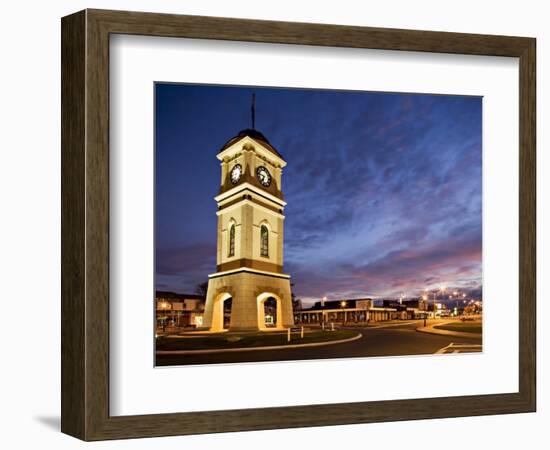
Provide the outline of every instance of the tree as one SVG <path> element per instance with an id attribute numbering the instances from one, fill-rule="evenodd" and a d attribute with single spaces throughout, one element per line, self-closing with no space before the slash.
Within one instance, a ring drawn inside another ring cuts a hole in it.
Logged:
<path id="1" fill-rule="evenodd" d="M 196 286 L 195 293 L 202 296 L 206 297 L 207 293 L 208 285 L 208 281 L 201 283 Z"/>
<path id="2" fill-rule="evenodd" d="M 298 311 L 302 309 L 302 303 L 301 299 L 298 299 L 295 294 L 293 288 L 294 287 L 294 283 L 291 283 L 291 298 L 293 311 Z"/>

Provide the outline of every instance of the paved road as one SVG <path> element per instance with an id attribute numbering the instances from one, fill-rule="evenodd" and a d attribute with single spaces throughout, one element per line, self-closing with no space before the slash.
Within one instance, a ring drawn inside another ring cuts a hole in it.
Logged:
<path id="1" fill-rule="evenodd" d="M 384 356 L 411 355 L 441 353 L 449 353 L 441 349 L 453 344 L 461 346 L 469 352 L 480 351 L 481 338 L 461 338 L 417 332 L 416 328 L 422 325 L 422 321 L 412 321 L 401 324 L 391 324 L 362 328 L 352 327 L 363 334 L 362 338 L 352 342 L 321 347 L 282 350 L 241 352 L 200 355 L 157 355 L 157 362 L 158 366 L 199 364 L 297 360 Z"/>

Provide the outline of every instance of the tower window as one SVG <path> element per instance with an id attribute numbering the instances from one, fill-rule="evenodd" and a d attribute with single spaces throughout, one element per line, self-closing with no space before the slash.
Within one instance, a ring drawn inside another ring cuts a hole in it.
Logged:
<path id="1" fill-rule="evenodd" d="M 264 225 L 262 225 L 260 230 L 261 234 L 261 256 L 268 257 L 269 255 L 269 233 L 268 228 Z"/>
<path id="2" fill-rule="evenodd" d="M 235 252 L 235 224 L 231 224 L 230 226 L 229 235 L 229 250 L 228 255 L 229 257 L 234 256 Z"/>

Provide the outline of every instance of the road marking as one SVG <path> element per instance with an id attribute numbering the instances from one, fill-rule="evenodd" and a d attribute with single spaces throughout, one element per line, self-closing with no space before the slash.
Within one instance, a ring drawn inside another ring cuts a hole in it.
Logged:
<path id="1" fill-rule="evenodd" d="M 458 344 L 452 343 L 436 351 L 434 354 L 448 354 L 467 353 L 482 352 L 482 345 L 478 344 Z"/>

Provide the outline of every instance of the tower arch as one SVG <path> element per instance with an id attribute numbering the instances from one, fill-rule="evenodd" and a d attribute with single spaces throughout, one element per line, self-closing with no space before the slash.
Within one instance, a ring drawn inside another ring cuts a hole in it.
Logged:
<path id="1" fill-rule="evenodd" d="M 276 294 L 272 292 L 264 292 L 257 296 L 258 314 L 258 328 L 261 330 L 267 330 L 268 328 L 266 324 L 265 315 L 265 302 L 271 299 L 274 299 L 276 303 L 276 310 L 275 325 L 272 329 L 283 329 L 282 303 L 282 299 Z"/>
<path id="2" fill-rule="evenodd" d="M 231 293 L 227 292 L 217 294 L 213 302 L 211 327 L 211 331 L 215 331 L 218 332 L 226 330 L 224 322 L 224 318 L 225 314 L 224 305 L 226 301 L 232 299 Z"/>

